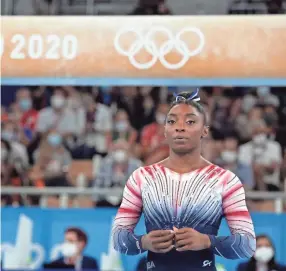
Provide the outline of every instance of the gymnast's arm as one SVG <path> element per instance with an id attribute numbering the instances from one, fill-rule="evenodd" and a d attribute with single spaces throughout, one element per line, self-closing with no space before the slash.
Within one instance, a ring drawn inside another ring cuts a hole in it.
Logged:
<path id="1" fill-rule="evenodd" d="M 116 251 L 129 255 L 134 255 L 139 254 L 145 252 L 142 247 L 141 238 L 142 240 L 143 235 L 135 235 L 134 230 L 140 218 L 142 211 L 142 204 L 141 191 L 140 168 L 135 170 L 128 180 L 126 184 L 124 189 L 123 198 L 122 202 L 115 219 L 113 229 L 113 244 Z"/>
<path id="2" fill-rule="evenodd" d="M 225 258 L 230 259 L 251 258 L 255 252 L 256 246 L 256 242 L 254 229 L 253 225 L 252 220 L 248 211 L 245 200 L 245 192 L 241 182 L 238 177 L 232 174 L 231 178 L 229 178 L 225 184 L 223 193 L 222 197 L 223 203 L 222 202 L 224 215 L 226 219 L 231 232 L 231 236 L 218 236 L 210 235 L 211 247 L 214 253 Z"/>

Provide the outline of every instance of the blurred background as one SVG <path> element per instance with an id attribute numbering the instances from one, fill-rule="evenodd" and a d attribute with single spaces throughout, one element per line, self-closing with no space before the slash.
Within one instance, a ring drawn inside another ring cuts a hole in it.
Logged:
<path id="1" fill-rule="evenodd" d="M 110 245 L 112 220 L 121 201 L 122 192 L 128 177 L 138 167 L 158 162 L 169 155 L 163 132 L 166 115 L 174 92 L 194 89 L 198 86 L 61 86 L 40 86 L 35 82 L 34 86 L 18 85 L 1 85 L 1 240 L 1 264 L 7 269 L 32 269 L 77 266 L 80 258 L 80 269 L 127 271 L 144 270 L 144 255 L 133 257 L 118 255 Z M 286 86 L 260 86 L 255 87 L 225 86 L 200 87 L 201 101 L 207 112 L 211 129 L 209 137 L 202 140 L 203 156 L 210 161 L 236 173 L 241 180 L 247 193 L 247 203 L 252 215 L 257 233 L 266 235 L 261 237 L 261 246 L 273 247 L 275 251 L 272 262 L 286 265 L 286 213 Z M 1 15 L 188 15 L 207 14 L 211 15 L 232 14 L 283 14 L 286 9 L 286 1 L 280 0 L 239 1 L 223 0 L 161 1 L 149 0 L 20 0 L 1 0 Z M 227 261 L 218 257 L 217 262 L 218 271 L 251 270 L 256 271 L 259 269 L 239 269 L 238 264 L 244 261 Z M 71 247 L 66 247 L 62 245 L 64 241 L 77 244 L 78 256 Z M 144 232 L 144 226 L 141 219 L 137 230 Z M 62 257 L 69 258 L 71 262 L 55 261 Z M 229 232 L 224 221 L 221 232 Z M 273 270 L 271 263 L 265 270 Z"/>

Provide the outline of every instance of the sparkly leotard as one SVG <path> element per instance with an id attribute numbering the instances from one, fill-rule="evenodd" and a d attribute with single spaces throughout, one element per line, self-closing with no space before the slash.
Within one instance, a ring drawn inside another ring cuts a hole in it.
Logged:
<path id="1" fill-rule="evenodd" d="M 148 260 L 147 267 L 148 271 L 176 271 L 215 270 L 215 254 L 230 259 L 249 258 L 253 255 L 256 246 L 254 228 L 245 201 L 245 192 L 239 179 L 234 173 L 212 164 L 208 166 L 183 174 L 177 173 L 159 164 L 139 168 L 130 176 L 125 188 L 122 202 L 115 220 L 113 231 L 113 242 L 116 250 L 129 255 L 139 254 L 143 252 L 141 241 L 142 236 L 135 235 L 134 229 L 143 212 L 147 232 L 160 229 L 168 229 L 188 227 L 209 235 L 211 242 L 211 248 L 198 251 L 179 252 L 174 249 L 167 253 L 163 254 L 148 252 Z M 223 217 L 225 217 L 231 232 L 230 236 L 217 236 L 218 230 Z"/>

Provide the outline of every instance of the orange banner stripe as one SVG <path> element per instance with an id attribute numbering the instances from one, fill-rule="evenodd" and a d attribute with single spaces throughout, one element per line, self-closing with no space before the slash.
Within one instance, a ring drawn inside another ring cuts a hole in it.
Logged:
<path id="1" fill-rule="evenodd" d="M 102 78 L 106 77 L 151 78 L 222 78 L 238 77 L 242 78 L 265 77 L 271 78 L 286 77 L 286 21 L 285 16 L 192 16 L 134 17 L 130 16 L 118 17 L 1 17 L 2 28 L 1 45 L 2 64 L 1 71 L 1 77 L 95 77 Z"/>

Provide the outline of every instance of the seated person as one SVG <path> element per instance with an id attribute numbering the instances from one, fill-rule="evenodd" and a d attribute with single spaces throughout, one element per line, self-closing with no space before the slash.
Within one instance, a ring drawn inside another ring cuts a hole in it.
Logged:
<path id="1" fill-rule="evenodd" d="M 83 252 L 88 242 L 88 238 L 85 232 L 78 228 L 68 228 L 65 232 L 65 241 L 62 247 L 61 251 L 63 256 L 49 264 L 56 268 L 57 265 L 62 267 L 64 263 L 68 266 L 73 265 L 77 271 L 86 269 L 95 271 L 99 270 L 97 262 L 94 258 L 87 256 L 83 255 Z"/>
<path id="2" fill-rule="evenodd" d="M 69 186 L 70 184 L 66 174 L 70 165 L 72 161 L 70 154 L 64 146 L 62 136 L 56 131 L 52 129 L 41 141 L 39 148 L 35 151 L 34 156 L 35 164 L 30 174 L 30 178 L 36 186 Z"/>
<path id="3" fill-rule="evenodd" d="M 93 186 L 97 188 L 104 188 L 117 189 L 123 192 L 126 182 L 131 173 L 142 165 L 142 162 L 138 159 L 131 156 L 130 151 L 129 144 L 123 140 L 118 141 L 114 142 L 110 153 L 102 160 L 101 165 L 95 180 Z M 118 207 L 120 204 L 122 199 L 122 195 L 99 196 L 94 196 L 94 201 L 96 206 L 105 207 Z"/>
<path id="4" fill-rule="evenodd" d="M 259 235 L 256 237 L 257 247 L 257 248 L 254 255 L 248 262 L 239 264 L 236 271 L 286 271 L 286 266 L 283 266 L 279 264 L 275 261 L 275 249 L 273 244 L 267 235 Z"/>
<path id="5" fill-rule="evenodd" d="M 245 190 L 249 190 L 253 189 L 254 185 L 254 173 L 252 167 L 248 164 L 244 164 L 243 161 L 238 161 L 238 142 L 237 138 L 233 135 L 231 136 L 227 136 L 224 140 L 222 147 L 223 151 L 221 153 L 220 157 L 216 160 L 217 164 L 218 164 L 224 168 L 229 170 L 236 174 L 240 179 L 243 185 Z"/>

